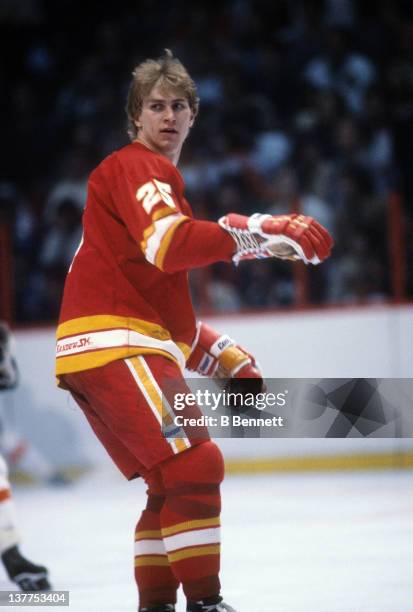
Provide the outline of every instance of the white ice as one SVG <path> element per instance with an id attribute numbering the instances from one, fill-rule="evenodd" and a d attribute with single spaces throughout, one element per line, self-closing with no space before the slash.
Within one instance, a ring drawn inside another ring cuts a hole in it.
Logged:
<path id="1" fill-rule="evenodd" d="M 409 612 L 413 610 L 413 471 L 380 472 L 250 476 L 227 477 L 223 489 L 223 556 L 222 579 L 224 598 L 240 612 Z M 137 602 L 132 566 L 134 525 L 145 500 L 145 487 L 141 481 L 128 483 L 109 468 L 88 475 L 71 487 L 62 489 L 15 487 L 15 498 L 23 542 L 22 549 L 26 556 L 49 567 L 54 588 L 70 590 L 70 607 L 69 612 L 136 612 Z M 3 572 L 0 576 L 0 590 L 11 588 Z M 184 600 L 180 596 L 178 610 L 184 612 Z M 29 606 L 25 610 L 51 609 Z"/>

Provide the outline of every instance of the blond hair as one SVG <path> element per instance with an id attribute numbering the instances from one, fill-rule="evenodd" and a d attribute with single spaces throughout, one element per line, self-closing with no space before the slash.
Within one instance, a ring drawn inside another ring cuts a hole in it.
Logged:
<path id="1" fill-rule="evenodd" d="M 134 140 L 137 136 L 138 131 L 135 122 L 141 112 L 144 98 L 148 96 L 155 85 L 182 92 L 187 100 L 194 117 L 197 115 L 199 107 L 199 100 L 196 90 L 196 86 L 183 64 L 175 57 L 169 49 L 165 49 L 165 54 L 156 60 L 152 59 L 147 59 L 135 67 L 132 73 L 132 81 L 130 85 L 127 98 L 126 111 L 128 119 L 128 134 L 131 140 Z"/>

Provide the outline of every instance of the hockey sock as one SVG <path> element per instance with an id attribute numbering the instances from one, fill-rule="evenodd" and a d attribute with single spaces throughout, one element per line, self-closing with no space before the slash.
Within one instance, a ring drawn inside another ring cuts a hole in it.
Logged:
<path id="1" fill-rule="evenodd" d="M 135 532 L 135 578 L 138 585 L 140 608 L 152 608 L 156 604 L 176 603 L 176 593 L 179 583 L 172 571 L 166 552 L 161 534 L 160 515 L 165 499 L 159 470 L 152 470 L 145 478 L 148 485 L 148 497 L 146 509 L 142 513 Z"/>
<path id="2" fill-rule="evenodd" d="M 213 442 L 208 441 L 183 452 L 159 465 L 162 476 L 166 498 L 161 510 L 161 529 L 164 543 L 173 572 L 183 586 L 184 593 L 189 601 L 197 601 L 205 597 L 216 595 L 220 592 L 219 572 L 220 566 L 220 518 L 221 502 L 219 486 L 224 477 L 224 465 L 221 452 Z"/>
<path id="3" fill-rule="evenodd" d="M 17 531 L 14 504 L 11 493 L 10 484 L 8 478 L 8 473 L 7 466 L 2 456 L 0 454 L 0 553 L 19 543 L 19 535 Z"/>

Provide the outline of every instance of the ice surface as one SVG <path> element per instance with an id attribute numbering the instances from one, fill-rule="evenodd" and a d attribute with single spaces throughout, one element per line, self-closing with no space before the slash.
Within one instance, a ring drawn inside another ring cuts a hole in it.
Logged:
<path id="1" fill-rule="evenodd" d="M 413 608 L 413 472 L 380 472 L 250 476 L 227 477 L 223 489 L 223 595 L 240 612 L 410 612 Z M 70 590 L 70 607 L 69 612 L 135 612 L 138 605 L 133 577 L 133 534 L 135 524 L 145 499 L 145 487 L 142 481 L 128 483 L 109 468 L 87 475 L 72 487 L 59 489 L 15 487 L 15 498 L 23 543 L 21 549 L 33 561 L 49 566 L 54 588 Z M 0 590 L 12 588 L 2 572 L 0 576 Z M 180 598 L 178 612 L 184 612 L 184 600 Z M 24 610 L 40 610 L 30 606 Z"/>

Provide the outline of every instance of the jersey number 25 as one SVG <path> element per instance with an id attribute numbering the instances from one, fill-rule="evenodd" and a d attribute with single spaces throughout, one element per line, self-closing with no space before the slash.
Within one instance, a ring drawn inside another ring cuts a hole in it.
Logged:
<path id="1" fill-rule="evenodd" d="M 137 200 L 142 203 L 143 207 L 148 214 L 150 214 L 154 206 L 161 202 L 162 202 L 175 209 L 175 204 L 171 195 L 172 191 L 171 186 L 167 183 L 162 182 L 156 179 L 152 179 L 152 180 L 144 184 L 137 190 L 136 195 Z"/>

